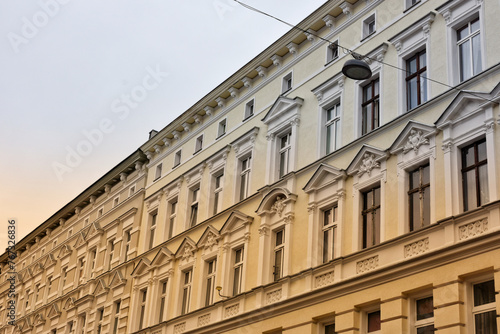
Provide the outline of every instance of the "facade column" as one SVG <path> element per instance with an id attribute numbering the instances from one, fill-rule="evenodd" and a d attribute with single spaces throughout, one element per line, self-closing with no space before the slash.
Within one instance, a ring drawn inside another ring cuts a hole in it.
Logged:
<path id="1" fill-rule="evenodd" d="M 433 295 L 434 307 L 434 326 L 437 331 L 442 334 L 466 334 L 465 320 L 464 316 L 466 312 L 464 304 L 464 285 L 462 281 L 457 280 L 442 284 L 434 287 Z"/>
<path id="2" fill-rule="evenodd" d="M 383 333 L 405 333 L 408 326 L 408 303 L 407 298 L 401 296 L 392 298 L 382 301 L 381 306 L 381 329 Z"/>
<path id="3" fill-rule="evenodd" d="M 335 318 L 335 329 L 337 333 L 346 334 L 359 334 L 360 332 L 359 323 L 360 325 L 360 314 L 359 310 L 355 309 L 351 309 L 343 312 L 336 313 Z"/>

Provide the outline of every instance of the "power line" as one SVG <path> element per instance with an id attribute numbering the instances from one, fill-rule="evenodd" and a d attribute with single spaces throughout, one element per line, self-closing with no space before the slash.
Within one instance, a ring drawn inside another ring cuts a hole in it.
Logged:
<path id="1" fill-rule="evenodd" d="M 312 35 L 330 44 L 334 44 L 342 49 L 345 54 L 349 54 L 353 56 L 353 57 L 357 56 L 368 59 L 372 61 L 376 61 L 382 64 L 404 72 L 407 74 L 412 73 L 407 70 L 391 64 L 369 57 L 365 55 L 360 55 L 351 50 L 350 49 L 340 45 L 336 41 L 335 43 L 316 34 L 301 28 L 272 15 L 242 2 L 238 0 L 232 0 L 245 8 L 271 18 L 289 26 L 293 29 L 298 30 L 306 34 Z M 432 82 L 439 84 L 451 89 L 459 92 L 463 92 L 462 90 L 455 87 L 423 75 L 421 77 Z M 497 103 L 497 102 L 474 93 L 469 91 L 467 91 L 468 94 L 493 103 Z"/>

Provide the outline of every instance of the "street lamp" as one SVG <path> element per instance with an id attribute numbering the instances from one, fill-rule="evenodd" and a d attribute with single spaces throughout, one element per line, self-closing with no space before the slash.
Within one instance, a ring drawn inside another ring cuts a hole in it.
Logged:
<path id="1" fill-rule="evenodd" d="M 370 78 L 372 74 L 370 67 L 362 60 L 364 56 L 352 52 L 351 55 L 355 58 L 350 60 L 346 61 L 342 69 L 342 73 L 347 77 L 356 80 L 362 80 Z"/>

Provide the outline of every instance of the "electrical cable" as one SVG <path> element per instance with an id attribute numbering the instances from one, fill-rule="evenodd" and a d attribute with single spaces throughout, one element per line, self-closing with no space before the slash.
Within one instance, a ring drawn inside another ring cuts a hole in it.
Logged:
<path id="1" fill-rule="evenodd" d="M 370 60 L 378 62 L 382 64 L 404 72 L 407 74 L 411 74 L 411 72 L 404 69 L 388 63 L 374 59 L 365 55 L 363 56 L 356 53 L 348 48 L 340 45 L 309 31 L 303 29 L 297 26 L 287 22 L 279 18 L 253 7 L 238 0 L 232 0 L 237 3 L 243 7 L 255 12 L 269 17 L 280 22 L 289 26 L 293 29 L 299 30 L 300 31 L 307 35 L 308 34 L 312 35 L 330 44 L 334 44 L 342 49 L 345 54 L 349 54 L 354 57 L 357 55 Z M 473 92 L 467 91 L 463 91 L 455 87 L 423 75 L 421 77 L 432 82 L 439 84 L 456 91 L 460 92 L 464 92 L 481 99 L 494 103 L 499 103 L 495 101 L 481 96 Z"/>

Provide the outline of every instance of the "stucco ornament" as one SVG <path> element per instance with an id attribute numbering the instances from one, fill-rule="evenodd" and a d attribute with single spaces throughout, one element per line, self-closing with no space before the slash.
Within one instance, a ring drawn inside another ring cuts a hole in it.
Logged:
<path id="1" fill-rule="evenodd" d="M 193 248 L 188 244 L 187 243 L 184 247 L 183 253 L 182 256 L 182 260 L 187 260 L 191 257 L 194 256 L 193 252 Z"/>
<path id="2" fill-rule="evenodd" d="M 215 234 L 211 232 L 207 235 L 207 237 L 205 245 L 205 249 L 209 249 L 211 250 L 213 246 L 217 244 L 217 238 Z"/>
<path id="3" fill-rule="evenodd" d="M 428 139 L 424 137 L 422 131 L 418 130 L 412 129 L 409 136 L 406 144 L 403 149 L 403 153 L 405 154 L 411 150 L 414 150 L 415 153 L 417 153 L 420 146 L 424 144 L 428 144 L 429 143 Z"/>
<path id="4" fill-rule="evenodd" d="M 280 218 L 282 214 L 285 207 L 284 199 L 282 197 L 278 196 L 276 199 L 275 203 L 272 205 L 271 210 L 272 213 L 277 213 Z"/>
<path id="5" fill-rule="evenodd" d="M 365 153 L 363 158 L 362 163 L 359 169 L 358 175 L 360 176 L 366 172 L 369 176 L 371 173 L 372 169 L 380 167 L 379 163 L 375 160 L 375 154 Z"/>

